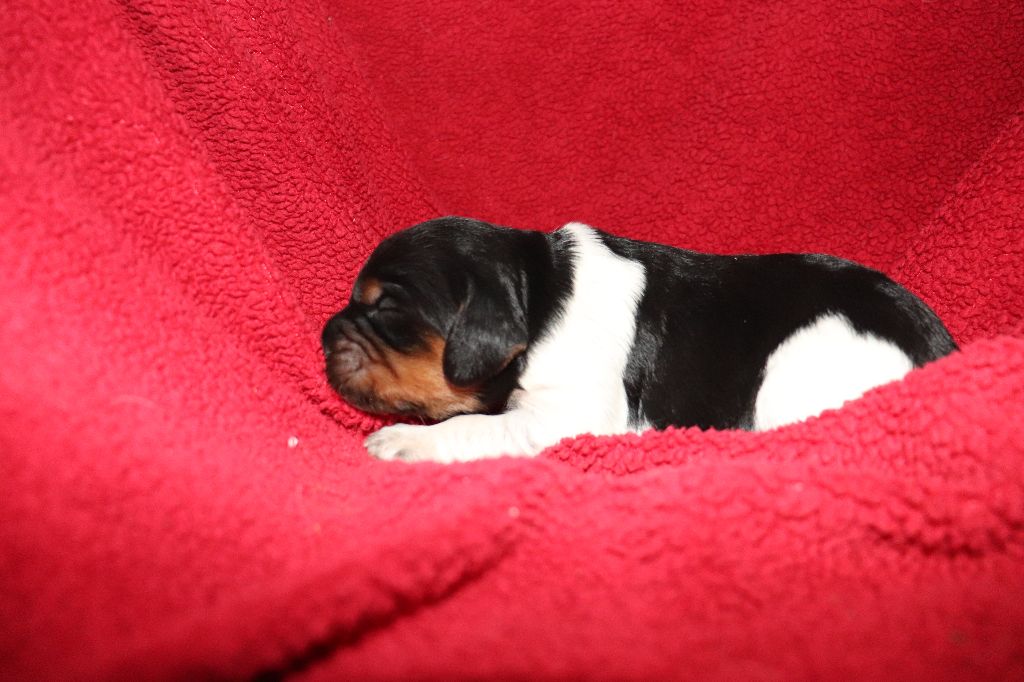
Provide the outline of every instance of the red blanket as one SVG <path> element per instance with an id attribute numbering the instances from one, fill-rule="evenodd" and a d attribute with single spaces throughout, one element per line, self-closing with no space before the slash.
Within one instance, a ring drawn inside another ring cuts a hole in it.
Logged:
<path id="1" fill-rule="evenodd" d="M 76 2 L 4 2 L 0 47 L 0 674 L 7 679 L 126 677 L 513 678 L 1020 678 L 1024 672 L 1024 26 L 1020 2 L 908 2 L 492 3 L 399 3 L 269 0 Z M 923 297 L 946 321 L 963 350 L 815 420 L 768 433 L 676 431 L 567 441 L 537 457 L 446 466 L 372 462 L 360 441 L 379 422 L 342 404 L 325 386 L 318 340 L 321 323 L 345 301 L 354 272 L 383 234 L 446 212 L 544 230 L 575 219 L 630 236 L 719 252 L 827 251 L 879 267 Z"/>

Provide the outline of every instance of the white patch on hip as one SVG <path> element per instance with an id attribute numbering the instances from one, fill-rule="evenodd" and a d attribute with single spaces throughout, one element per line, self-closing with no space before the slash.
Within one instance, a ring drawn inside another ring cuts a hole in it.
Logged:
<path id="1" fill-rule="evenodd" d="M 829 313 L 818 318 L 809 325 L 796 331 L 775 349 L 766 362 L 764 379 L 756 397 L 754 416 L 754 430 L 764 430 L 800 421 L 819 414 L 824 410 L 841 407 L 845 402 L 855 399 L 870 389 L 901 378 L 914 367 L 911 359 L 894 344 L 870 334 L 857 333 L 845 316 Z"/>

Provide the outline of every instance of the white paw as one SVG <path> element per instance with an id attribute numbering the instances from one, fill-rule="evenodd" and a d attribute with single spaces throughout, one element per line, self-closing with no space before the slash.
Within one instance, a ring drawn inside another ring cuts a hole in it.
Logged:
<path id="1" fill-rule="evenodd" d="M 434 438 L 429 426 L 422 426 L 401 424 L 385 427 L 365 438 L 364 445 L 371 454 L 379 459 L 386 460 L 421 461 L 445 461 L 440 455 Z"/>

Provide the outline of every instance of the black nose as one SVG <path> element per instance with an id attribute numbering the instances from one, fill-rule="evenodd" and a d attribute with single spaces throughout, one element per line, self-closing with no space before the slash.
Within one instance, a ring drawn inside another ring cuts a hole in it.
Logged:
<path id="1" fill-rule="evenodd" d="M 325 325 L 321 337 L 321 342 L 325 357 L 329 356 L 334 348 L 335 342 L 341 334 L 344 311 L 331 317 Z"/>

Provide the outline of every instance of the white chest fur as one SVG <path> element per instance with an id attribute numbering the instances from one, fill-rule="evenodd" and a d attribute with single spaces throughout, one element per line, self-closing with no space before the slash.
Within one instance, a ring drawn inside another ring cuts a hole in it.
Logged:
<path id="1" fill-rule="evenodd" d="M 622 379 L 635 334 L 637 305 L 644 291 L 645 273 L 641 264 L 621 257 L 610 251 L 588 226 L 571 222 L 561 229 L 571 234 L 575 244 L 575 265 L 573 291 L 562 313 L 546 335 L 531 349 L 527 365 L 520 380 L 521 389 L 511 395 L 511 406 L 539 415 L 558 415 L 558 423 L 549 425 L 553 437 L 563 437 L 565 433 L 587 432 L 597 434 L 621 433 L 627 430 L 628 414 L 627 400 Z"/>

